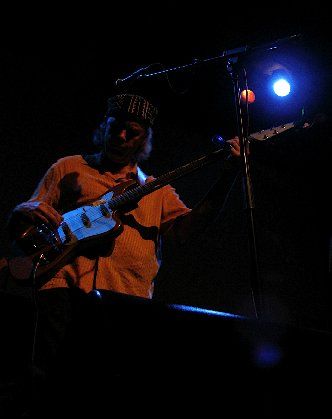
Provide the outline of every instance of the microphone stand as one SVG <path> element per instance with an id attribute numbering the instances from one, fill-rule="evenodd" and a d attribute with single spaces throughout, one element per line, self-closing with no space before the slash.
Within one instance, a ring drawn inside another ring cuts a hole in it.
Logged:
<path id="1" fill-rule="evenodd" d="M 249 269 L 251 290 L 256 319 L 260 319 L 264 312 L 264 303 L 262 289 L 262 284 L 259 275 L 259 269 L 256 243 L 254 219 L 253 211 L 255 206 L 250 170 L 249 159 L 249 124 L 248 101 L 248 96 L 244 107 L 241 98 L 241 92 L 248 89 L 247 85 L 242 89 L 239 81 L 239 68 L 238 57 L 231 57 L 227 63 L 227 70 L 232 78 L 233 86 L 239 139 L 240 145 L 240 150 L 243 178 L 243 185 L 245 196 L 245 200 L 247 220 L 250 263 Z"/>
<path id="2" fill-rule="evenodd" d="M 239 56 L 243 57 L 251 52 L 273 50 L 286 43 L 301 38 L 302 34 L 297 34 L 291 36 L 279 39 L 272 42 L 251 47 L 246 45 L 246 46 L 224 51 L 221 55 L 200 60 L 195 58 L 192 63 L 168 68 L 153 72 L 147 72 L 154 64 L 149 65 L 139 69 L 127 76 L 115 82 L 116 87 L 122 87 L 139 79 L 153 77 L 175 71 L 181 70 L 205 63 L 227 58 L 227 69 L 232 79 L 234 92 L 240 149 L 241 159 L 242 163 L 246 210 L 248 220 L 248 234 L 250 258 L 250 282 L 255 314 L 256 318 L 260 319 L 264 311 L 264 304 L 262 290 L 262 285 L 259 274 L 254 221 L 253 211 L 254 207 L 254 201 L 248 156 L 248 143 L 249 127 L 248 100 L 246 100 L 246 113 L 241 102 L 239 76 Z M 248 90 L 247 86 L 241 90 Z"/>
<path id="3" fill-rule="evenodd" d="M 244 55 L 253 52 L 264 50 L 264 51 L 273 50 L 284 44 L 302 37 L 302 34 L 296 34 L 284 38 L 278 39 L 269 43 L 267 43 L 255 46 L 249 46 L 247 45 L 229 50 L 225 50 L 218 56 L 201 59 L 196 58 L 190 63 L 178 66 L 165 68 L 159 71 L 147 72 L 152 67 L 161 64 L 157 63 L 150 64 L 136 70 L 132 73 L 122 78 L 117 79 L 115 82 L 115 87 L 120 88 L 124 87 L 142 78 L 151 78 L 172 72 L 188 69 L 195 66 L 211 62 L 225 58 L 237 57 L 241 54 Z"/>

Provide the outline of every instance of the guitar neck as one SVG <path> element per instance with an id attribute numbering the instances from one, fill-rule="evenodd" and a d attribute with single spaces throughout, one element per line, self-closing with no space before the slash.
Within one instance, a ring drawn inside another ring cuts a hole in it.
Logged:
<path id="1" fill-rule="evenodd" d="M 170 183 L 175 180 L 180 178 L 222 157 L 225 158 L 229 156 L 229 150 L 228 143 L 224 143 L 223 147 L 207 155 L 201 157 L 180 167 L 166 173 L 155 179 L 154 180 L 143 185 L 140 185 L 126 191 L 122 194 L 114 197 L 108 203 L 109 207 L 114 210 L 128 203 L 136 201 L 158 189 Z M 295 125 L 293 122 L 274 127 L 268 130 L 263 130 L 250 135 L 249 140 L 265 140 L 281 133 L 294 127 Z"/>
<path id="2" fill-rule="evenodd" d="M 130 202 L 136 201 L 158 189 L 198 169 L 223 157 L 224 158 L 230 155 L 224 151 L 229 148 L 227 146 L 213 152 L 166 173 L 155 179 L 143 185 L 140 185 L 128 190 L 122 194 L 113 198 L 108 204 L 110 208 L 114 210 Z"/>

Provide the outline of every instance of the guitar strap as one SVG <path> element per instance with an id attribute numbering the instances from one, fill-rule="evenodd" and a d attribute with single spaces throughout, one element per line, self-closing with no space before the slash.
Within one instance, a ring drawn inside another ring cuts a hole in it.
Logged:
<path id="1" fill-rule="evenodd" d="M 99 161 L 97 156 L 95 155 L 84 155 L 82 154 L 83 159 L 90 165 L 95 168 L 100 168 L 102 167 L 102 163 Z M 137 165 L 137 178 L 138 182 L 140 185 L 144 185 L 148 177 Z"/>

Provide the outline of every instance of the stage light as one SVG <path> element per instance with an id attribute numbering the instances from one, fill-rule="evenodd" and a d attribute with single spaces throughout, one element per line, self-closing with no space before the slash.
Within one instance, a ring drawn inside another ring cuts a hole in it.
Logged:
<path id="1" fill-rule="evenodd" d="M 241 101 L 244 104 L 248 101 L 249 104 L 253 103 L 255 100 L 255 94 L 252 90 L 248 89 L 247 90 L 243 90 L 240 95 Z"/>
<path id="2" fill-rule="evenodd" d="M 285 67 L 280 65 L 270 69 L 270 85 L 272 88 L 274 94 L 280 97 L 288 96 L 291 92 L 292 88 L 292 79 L 291 72 Z"/>
<path id="3" fill-rule="evenodd" d="M 248 58 L 245 84 L 254 92 L 256 97 L 254 105 L 250 106 L 250 121 L 254 131 L 280 125 L 301 118 L 301 111 L 304 107 L 310 112 L 319 100 L 319 94 L 321 95 L 322 86 L 320 78 L 321 73 L 317 63 L 308 61 L 308 57 L 304 56 L 302 50 L 294 49 L 289 50 L 285 48 L 274 51 L 268 55 L 260 56 L 255 56 Z"/>
<path id="4" fill-rule="evenodd" d="M 281 64 L 277 62 L 273 62 L 265 65 L 266 66 L 263 72 L 267 77 L 267 81 L 272 93 L 280 97 L 284 97 L 290 94 L 292 90 L 292 78 L 291 71 L 286 66 Z"/>
<path id="5" fill-rule="evenodd" d="M 284 78 L 278 78 L 273 84 L 273 90 L 276 95 L 282 97 L 286 96 L 290 93 L 291 89 L 290 83 Z"/>

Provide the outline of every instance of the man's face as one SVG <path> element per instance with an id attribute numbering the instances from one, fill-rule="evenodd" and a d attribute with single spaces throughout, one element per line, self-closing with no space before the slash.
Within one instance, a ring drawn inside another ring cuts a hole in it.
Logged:
<path id="1" fill-rule="evenodd" d="M 105 148 L 105 152 L 109 160 L 114 163 L 121 165 L 126 165 L 132 162 L 136 162 L 137 152 L 143 148 L 147 138 L 147 129 L 138 122 L 132 120 L 110 117 L 107 122 L 107 126 L 104 140 Z"/>

